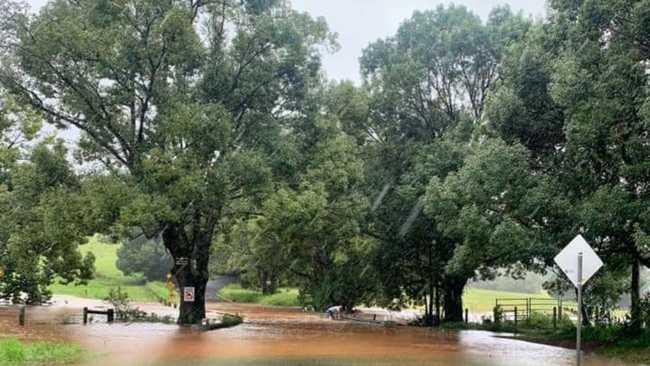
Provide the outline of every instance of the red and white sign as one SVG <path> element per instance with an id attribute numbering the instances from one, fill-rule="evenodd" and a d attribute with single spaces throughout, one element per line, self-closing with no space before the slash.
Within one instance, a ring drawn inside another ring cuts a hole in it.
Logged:
<path id="1" fill-rule="evenodd" d="M 195 288 L 193 287 L 184 287 L 183 292 L 183 298 L 184 302 L 194 302 L 195 300 Z"/>

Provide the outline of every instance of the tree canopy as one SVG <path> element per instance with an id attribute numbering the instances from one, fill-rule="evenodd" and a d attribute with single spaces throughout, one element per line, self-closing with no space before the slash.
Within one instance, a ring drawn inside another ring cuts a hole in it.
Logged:
<path id="1" fill-rule="evenodd" d="M 548 17 L 536 21 L 497 6 L 484 21 L 464 6 L 451 5 L 414 13 L 390 36 L 367 45 L 360 59 L 361 84 L 328 81 L 321 68 L 321 54 L 338 46 L 325 21 L 294 10 L 287 2 L 271 0 L 125 0 L 51 0 L 35 15 L 14 1 L 0 0 L 0 57 L 0 206 L 0 254 L 5 275 L 0 282 L 0 296 L 37 302 L 46 297 L 52 280 L 84 281 L 92 275 L 92 256 L 82 257 L 77 249 L 87 235 L 102 232 L 122 241 L 142 232 L 141 241 L 121 249 L 121 266 L 127 271 L 141 270 L 164 251 L 147 240 L 159 238 L 171 257 L 154 268 L 169 267 L 180 289 L 195 288 L 195 302 L 181 302 L 179 324 L 198 323 L 205 317 L 204 293 L 211 271 L 240 274 L 247 283 L 269 294 L 282 285 L 298 286 L 303 304 L 318 309 L 341 304 L 347 311 L 362 303 L 396 308 L 423 304 L 425 324 L 462 320 L 462 295 L 468 281 L 504 273 L 517 278 L 529 271 L 554 271 L 552 256 L 578 232 L 586 236 L 606 262 L 606 268 L 587 290 L 586 321 L 598 304 L 614 304 L 623 283 L 632 297 L 631 325 L 640 328 L 640 267 L 650 265 L 650 171 L 649 0 L 579 1 L 550 0 Z M 80 134 L 71 146 L 37 135 L 42 123 Z M 563 290 L 562 282 L 548 282 L 547 289 Z"/>

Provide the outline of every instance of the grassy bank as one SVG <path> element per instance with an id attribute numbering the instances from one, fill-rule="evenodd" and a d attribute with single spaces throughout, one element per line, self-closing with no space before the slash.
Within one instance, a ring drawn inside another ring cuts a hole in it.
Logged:
<path id="1" fill-rule="evenodd" d="M 85 352 L 79 346 L 65 343 L 39 342 L 32 342 L 30 343 L 22 342 L 14 338 L 8 338 L 6 339 L 0 339 L 0 364 L 9 366 L 32 365 L 62 365 L 75 363 L 81 360 Z"/>
<path id="2" fill-rule="evenodd" d="M 225 300 L 240 303 L 252 303 L 270 306 L 300 306 L 298 299 L 298 290 L 291 288 L 282 288 L 278 290 L 278 292 L 272 295 L 264 295 L 259 291 L 248 289 L 243 289 L 240 285 L 232 284 L 221 290 L 218 294 L 220 298 Z"/>
<path id="3" fill-rule="evenodd" d="M 576 330 L 574 322 L 565 316 L 554 326 L 552 317 L 546 314 L 534 313 L 529 320 L 521 320 L 516 327 L 512 321 L 505 321 L 498 324 L 490 323 L 483 324 L 475 323 L 446 323 L 442 325 L 443 329 L 452 330 L 485 330 L 489 331 L 507 333 L 505 337 L 532 342 L 573 349 L 575 345 Z M 588 353 L 593 352 L 599 355 L 619 359 L 632 364 L 650 364 L 650 329 L 645 329 L 639 334 L 631 334 L 628 328 L 624 325 L 614 325 L 610 326 L 600 326 L 582 327 L 582 349 Z"/>
<path id="4" fill-rule="evenodd" d="M 650 363 L 650 329 L 646 329 L 639 334 L 633 335 L 629 333 L 627 329 L 622 326 L 612 326 L 608 327 L 600 326 L 583 328 L 582 333 L 582 348 L 588 352 L 593 352 L 597 354 L 618 359 L 635 364 L 646 364 Z M 516 338 L 532 342 L 570 348 L 575 348 L 575 327 L 571 326 L 557 331 L 553 331 L 541 329 L 521 329 Z"/>
<path id="5" fill-rule="evenodd" d="M 150 302 L 157 302 L 162 298 L 167 298 L 167 290 L 163 282 L 147 282 L 142 276 L 125 276 L 116 268 L 117 252 L 121 244 L 108 244 L 100 242 L 97 236 L 90 238 L 89 243 L 79 247 L 83 253 L 92 252 L 95 256 L 95 278 L 86 285 L 76 286 L 72 284 L 64 285 L 57 283 L 53 284 L 50 289 L 54 294 L 69 295 L 86 298 L 103 299 L 107 297 L 110 289 L 119 287 L 124 291 L 128 293 L 130 299 L 135 301 Z"/>

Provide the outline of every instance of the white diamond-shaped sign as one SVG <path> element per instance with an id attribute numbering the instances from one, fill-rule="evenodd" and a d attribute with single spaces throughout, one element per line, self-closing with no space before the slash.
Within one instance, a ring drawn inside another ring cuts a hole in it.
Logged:
<path id="1" fill-rule="evenodd" d="M 582 271 L 582 284 L 586 283 L 603 265 L 602 261 L 592 248 L 581 235 L 577 235 L 554 259 L 555 263 L 559 266 L 576 288 L 578 285 L 577 275 L 578 263 L 578 257 L 579 253 L 582 253 L 583 260 Z"/>

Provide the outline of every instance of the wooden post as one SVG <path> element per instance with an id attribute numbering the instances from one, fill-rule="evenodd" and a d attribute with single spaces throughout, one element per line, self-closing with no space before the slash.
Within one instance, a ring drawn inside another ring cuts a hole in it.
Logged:
<path id="1" fill-rule="evenodd" d="M 499 323 L 500 319 L 498 319 L 498 306 L 495 306 L 493 310 L 493 320 L 495 324 Z"/>
<path id="2" fill-rule="evenodd" d="M 553 307 L 553 329 L 556 330 L 557 328 L 557 307 Z"/>
<path id="3" fill-rule="evenodd" d="M 26 311 L 26 307 L 24 305 L 20 307 L 19 314 L 19 325 L 21 326 L 25 326 Z"/>
<path id="4" fill-rule="evenodd" d="M 114 309 L 108 309 L 107 314 L 107 322 L 110 323 L 114 322 Z"/>
<path id="5" fill-rule="evenodd" d="M 466 308 L 465 311 L 465 324 L 468 324 L 469 322 L 468 312 L 468 308 Z"/>
<path id="6" fill-rule="evenodd" d="M 88 318 L 88 309 L 89 308 L 85 307 L 83 309 L 83 323 L 84 325 L 87 324 Z"/>
<path id="7" fill-rule="evenodd" d="M 515 330 L 517 329 L 518 319 L 518 310 L 516 306 L 514 308 L 514 322 Z"/>

